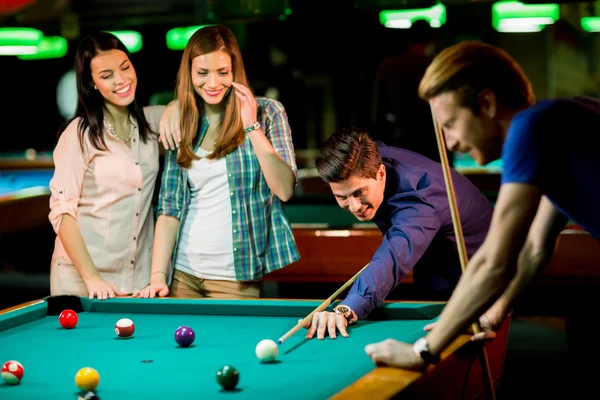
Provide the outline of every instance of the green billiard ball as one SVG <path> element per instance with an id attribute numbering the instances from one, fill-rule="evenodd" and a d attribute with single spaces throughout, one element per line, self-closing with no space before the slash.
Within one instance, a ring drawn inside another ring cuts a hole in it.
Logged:
<path id="1" fill-rule="evenodd" d="M 239 382 L 239 373 L 236 368 L 232 366 L 226 365 L 217 371 L 217 380 L 220 385 L 226 390 L 233 390 Z"/>

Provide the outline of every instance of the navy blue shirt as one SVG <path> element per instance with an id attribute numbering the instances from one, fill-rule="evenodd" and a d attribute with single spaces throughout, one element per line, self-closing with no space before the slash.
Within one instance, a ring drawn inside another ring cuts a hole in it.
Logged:
<path id="1" fill-rule="evenodd" d="M 502 154 L 503 163 L 502 183 L 524 183 L 537 186 L 559 211 L 580 225 L 596 238 L 600 240 L 600 147 L 600 100 L 589 97 L 575 97 L 542 101 L 516 115 L 508 131 Z"/>
<path id="2" fill-rule="evenodd" d="M 362 272 L 355 282 L 343 303 L 353 309 L 359 318 L 364 318 L 374 309 L 383 302 L 388 295 L 413 268 L 414 285 L 429 291 L 453 288 L 462 274 L 448 199 L 441 164 L 411 151 L 377 143 L 386 169 L 386 183 L 384 199 L 373 219 L 383 234 L 383 241 L 371 260 L 369 267 Z M 463 175 L 451 169 L 452 178 L 468 256 L 471 257 L 484 241 L 491 221 L 493 207 L 484 195 Z"/>

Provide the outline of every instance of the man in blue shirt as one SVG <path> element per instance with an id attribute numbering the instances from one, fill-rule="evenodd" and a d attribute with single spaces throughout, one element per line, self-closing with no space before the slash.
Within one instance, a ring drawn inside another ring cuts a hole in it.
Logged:
<path id="1" fill-rule="evenodd" d="M 336 326 L 343 336 L 347 336 L 346 324 L 364 318 L 381 303 L 409 272 L 414 268 L 414 282 L 418 288 L 434 298 L 452 292 L 461 274 L 461 269 L 448 199 L 441 165 L 421 155 L 401 148 L 391 147 L 373 141 L 366 132 L 353 129 L 334 134 L 324 145 L 316 163 L 320 177 L 329 184 L 338 204 L 361 221 L 373 221 L 383 233 L 383 241 L 371 260 L 369 267 L 360 274 L 345 300 L 331 312 L 315 313 L 306 337 L 311 338 L 316 334 L 319 339 L 323 339 L 327 328 L 330 338 L 336 338 Z M 452 176 L 457 196 L 467 253 L 472 255 L 483 242 L 490 224 L 493 209 L 491 204 L 468 179 L 452 169 Z"/>
<path id="2" fill-rule="evenodd" d="M 436 120 L 444 132 L 447 145 L 451 151 L 468 152 L 481 166 L 501 157 L 504 164 L 502 183 L 489 232 L 483 244 L 472 258 L 440 317 L 428 334 L 411 345 L 393 340 L 368 345 L 365 350 L 375 363 L 406 368 L 422 368 L 425 364 L 436 362 L 441 351 L 483 313 L 492 328 L 500 325 L 515 299 L 550 260 L 559 234 L 569 217 L 590 232 L 595 238 L 600 240 L 600 177 L 600 154 L 596 145 L 600 123 L 600 100 L 584 97 L 547 100 L 536 104 L 531 84 L 518 64 L 502 50 L 480 42 L 463 42 L 443 50 L 432 62 L 420 84 L 419 95 L 432 105 Z M 599 347 L 587 341 L 581 356 L 588 356 Z"/>

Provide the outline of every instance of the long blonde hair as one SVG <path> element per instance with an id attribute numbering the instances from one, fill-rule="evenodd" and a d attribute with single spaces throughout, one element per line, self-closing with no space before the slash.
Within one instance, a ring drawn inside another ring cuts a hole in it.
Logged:
<path id="1" fill-rule="evenodd" d="M 518 110 L 531 106 L 535 103 L 535 95 L 529 80 L 517 62 L 503 50 L 479 41 L 465 41 L 445 49 L 436 56 L 426 71 L 420 83 L 418 91 L 420 97 L 427 101 L 436 96 L 449 91 L 455 91 L 460 105 L 471 108 L 475 115 L 479 114 L 479 92 L 485 89 L 493 91 L 501 105 L 506 108 Z"/>
<path id="2" fill-rule="evenodd" d="M 200 159 L 194 152 L 193 143 L 198 131 L 198 123 L 204 119 L 204 102 L 196 93 L 191 78 L 191 68 L 192 60 L 197 56 L 221 50 L 230 55 L 232 64 L 233 81 L 249 88 L 238 42 L 232 31 L 226 27 L 221 25 L 203 27 L 196 31 L 190 39 L 183 53 L 177 79 L 177 97 L 179 101 L 181 116 L 181 143 L 177 161 L 181 167 L 189 168 L 193 160 Z M 218 136 L 213 151 L 207 158 L 214 159 L 220 158 L 235 150 L 243 141 L 245 134 L 241 117 L 241 105 L 232 87 L 224 99 L 225 105 L 225 112 L 219 127 L 221 132 Z"/>

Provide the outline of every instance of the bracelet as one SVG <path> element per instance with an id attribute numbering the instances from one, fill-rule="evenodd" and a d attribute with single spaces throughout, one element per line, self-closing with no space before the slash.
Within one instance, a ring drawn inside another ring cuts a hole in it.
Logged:
<path id="1" fill-rule="evenodd" d="M 157 273 L 163 273 L 166 277 L 166 272 L 162 271 L 154 271 L 156 272 L 152 272 L 151 275 L 153 275 Z"/>

